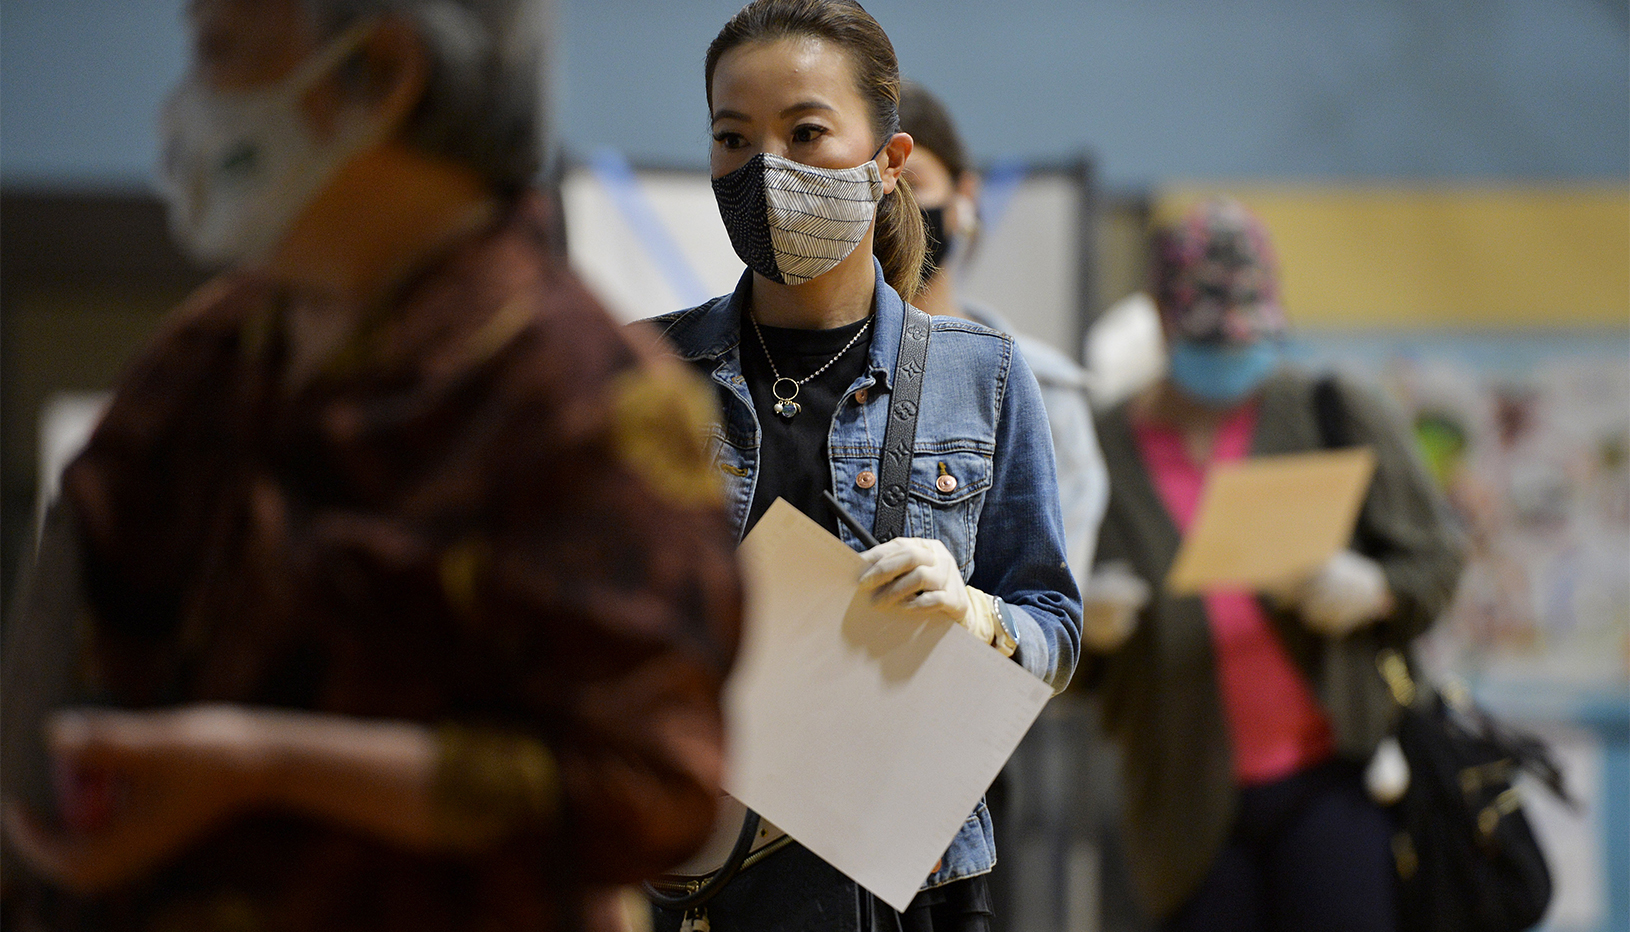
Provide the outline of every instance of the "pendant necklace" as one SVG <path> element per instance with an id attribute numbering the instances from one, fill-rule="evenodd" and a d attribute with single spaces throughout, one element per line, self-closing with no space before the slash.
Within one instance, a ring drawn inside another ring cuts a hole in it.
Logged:
<path id="1" fill-rule="evenodd" d="M 774 377 L 771 390 L 776 401 L 772 408 L 773 412 L 790 421 L 801 410 L 801 406 L 794 401 L 801 386 L 815 378 L 831 366 L 848 351 L 869 328 L 872 317 L 868 317 L 849 342 L 824 364 L 805 378 L 797 380 L 781 376 L 774 362 L 755 317 L 750 312 L 749 317 Z M 790 387 L 783 392 L 783 383 Z"/>

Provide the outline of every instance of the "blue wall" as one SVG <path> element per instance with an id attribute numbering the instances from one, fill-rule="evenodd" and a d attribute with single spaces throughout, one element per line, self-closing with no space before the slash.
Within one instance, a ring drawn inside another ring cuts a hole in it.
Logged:
<path id="1" fill-rule="evenodd" d="M 894 38 L 904 69 L 949 100 L 977 155 L 1059 158 L 1090 147 L 1112 185 L 1139 186 L 1165 179 L 1450 180 L 1534 181 L 1630 178 L 1630 30 L 1622 0 L 873 0 L 867 5 Z M 152 159 L 151 113 L 184 63 L 179 0 L 0 0 L 0 176 L 9 184 L 141 185 Z M 612 144 L 639 161 L 701 165 L 707 141 L 700 72 L 703 49 L 738 0 L 559 0 L 558 128 L 574 152 Z"/>
<path id="2" fill-rule="evenodd" d="M 9 184 L 36 182 L 87 187 L 127 187 L 144 183 L 155 157 L 154 115 L 168 87 L 184 69 L 186 50 L 179 0 L 0 0 L 0 179 Z"/>

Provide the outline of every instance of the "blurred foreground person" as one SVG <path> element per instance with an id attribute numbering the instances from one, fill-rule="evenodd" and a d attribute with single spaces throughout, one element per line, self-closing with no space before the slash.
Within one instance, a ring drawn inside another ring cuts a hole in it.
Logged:
<path id="1" fill-rule="evenodd" d="M 45 719 L 56 797 L 49 807 L 7 799 L 8 883 L 20 869 L 45 880 L 6 891 L 19 928 L 122 930 L 544 930 L 606 927 L 614 885 L 649 876 L 687 856 L 706 836 L 715 812 L 721 756 L 720 687 L 734 650 L 740 608 L 732 526 L 723 517 L 702 438 L 712 402 L 689 374 L 613 324 L 555 256 L 545 204 L 526 187 L 537 166 L 538 31 L 533 5 L 515 0 L 196 0 L 188 6 L 194 65 L 165 110 L 165 172 L 176 236 L 195 256 L 232 266 L 180 310 L 124 376 L 107 415 L 69 469 L 47 536 L 82 556 L 34 572 L 80 575 L 87 628 L 81 706 Z M 26 737 L 8 720 L 8 748 Z"/>
<path id="2" fill-rule="evenodd" d="M 1452 597 L 1461 564 L 1456 537 L 1404 430 L 1371 394 L 1336 380 L 1316 380 L 1280 365 L 1283 326 L 1275 264 L 1265 228 L 1236 201 L 1218 199 L 1200 204 L 1159 240 L 1153 261 L 1154 289 L 1170 351 L 1170 374 L 1146 392 L 1104 414 L 1098 429 L 1111 474 L 1111 495 L 1093 576 L 1085 584 L 1083 680 L 1102 689 L 1106 727 L 1125 750 L 1126 842 L 1135 883 L 1146 910 L 1168 930 L 1381 931 L 1395 928 L 1391 815 L 1376 801 L 1401 791 L 1402 759 L 1387 734 L 1395 708 L 1375 665 L 1378 649 L 1403 646 L 1428 628 Z M 1160 588 L 1197 506 L 1207 469 L 1230 459 L 1324 449 L 1334 428 L 1345 445 L 1369 445 L 1378 461 L 1351 548 L 1276 594 L 1214 590 L 1201 597 L 1174 597 Z"/>

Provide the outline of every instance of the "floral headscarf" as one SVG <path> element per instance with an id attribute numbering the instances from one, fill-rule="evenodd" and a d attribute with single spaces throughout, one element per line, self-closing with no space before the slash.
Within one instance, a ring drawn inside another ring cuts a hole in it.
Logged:
<path id="1" fill-rule="evenodd" d="M 1152 289 L 1171 340 L 1239 345 L 1281 335 L 1287 326 L 1280 302 L 1277 261 L 1265 226 L 1242 204 L 1230 198 L 1211 198 L 1194 207 L 1176 224 L 1157 233 L 1151 265 Z"/>

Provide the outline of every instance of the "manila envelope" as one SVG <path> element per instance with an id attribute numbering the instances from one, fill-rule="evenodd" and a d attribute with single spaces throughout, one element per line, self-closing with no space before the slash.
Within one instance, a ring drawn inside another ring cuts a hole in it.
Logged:
<path id="1" fill-rule="evenodd" d="M 1275 589 L 1313 571 L 1349 542 L 1375 467 L 1374 454 L 1368 447 L 1297 454 L 1256 457 L 1218 465 L 1209 473 L 1197 513 L 1182 541 L 1165 586 L 1176 595 L 1190 595 L 1214 588 Z"/>

